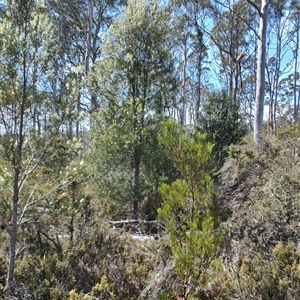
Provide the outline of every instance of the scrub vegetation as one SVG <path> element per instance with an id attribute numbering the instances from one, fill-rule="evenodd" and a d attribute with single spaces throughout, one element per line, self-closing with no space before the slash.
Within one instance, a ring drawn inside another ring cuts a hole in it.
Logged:
<path id="1" fill-rule="evenodd" d="M 229 1 L 63 0 L 9 0 L 0 3 L 0 299 L 15 300 L 125 300 L 262 299 L 266 300 L 297 299 L 300 291 L 300 208 L 299 45 L 299 1 L 257 1 L 245 0 Z"/>

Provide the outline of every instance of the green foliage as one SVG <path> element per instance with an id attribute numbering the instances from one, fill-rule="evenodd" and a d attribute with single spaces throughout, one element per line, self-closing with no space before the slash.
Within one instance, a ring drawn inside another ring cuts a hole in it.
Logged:
<path id="1" fill-rule="evenodd" d="M 293 127 L 281 132 L 276 136 L 265 134 L 264 139 L 264 148 L 262 152 L 257 152 L 248 145 L 242 146 L 240 152 L 232 163 L 232 167 L 229 172 L 235 173 L 239 179 L 234 180 L 241 180 L 240 185 L 243 184 L 243 192 L 247 197 L 243 200 L 245 204 L 235 213 L 244 215 L 244 218 L 238 218 L 238 222 L 234 222 L 234 228 L 246 227 L 248 238 L 252 240 L 257 248 L 267 248 L 279 241 L 285 242 L 292 241 L 297 243 L 299 211 L 300 206 L 299 197 L 299 170 L 298 172 L 299 161 L 298 150 L 299 152 L 298 138 L 296 133 L 300 128 Z M 240 167 L 238 173 L 231 172 L 237 165 Z M 236 218 L 234 209 L 234 214 L 233 218 Z"/>
<path id="2" fill-rule="evenodd" d="M 12 185 L 13 179 L 13 170 L 11 166 L 7 160 L 3 159 L 0 155 L 0 162 L 1 166 L 0 171 L 0 192 L 1 196 L 0 211 L 0 215 L 2 223 L 4 223 L 8 216 L 10 215 L 11 211 L 11 193 L 10 189 Z"/>
<path id="3" fill-rule="evenodd" d="M 176 293 L 174 292 L 167 293 L 161 292 L 158 294 L 160 300 L 165 300 L 174 299 L 176 297 Z"/>
<path id="4" fill-rule="evenodd" d="M 135 147 L 135 138 L 131 138 L 132 134 L 132 129 L 127 122 L 114 122 L 110 124 L 103 125 L 102 111 L 95 118 L 93 132 L 93 141 L 94 149 L 89 156 L 89 168 L 90 172 L 93 176 L 91 179 L 92 186 L 98 198 L 114 207 L 115 215 L 119 215 L 124 218 L 131 216 L 132 204 L 134 197 L 134 162 L 133 155 Z M 138 146 L 139 156 L 139 192 L 140 202 L 139 204 L 140 216 L 153 219 L 156 217 L 156 210 L 160 203 L 160 201 L 157 190 L 158 186 L 172 175 L 169 174 L 172 169 L 162 148 L 158 145 L 157 136 L 160 129 L 160 123 L 158 118 L 153 119 L 147 118 L 144 122 L 141 139 Z"/>
<path id="5" fill-rule="evenodd" d="M 163 299 L 183 298 L 190 299 L 298 299 L 300 285 L 299 223 L 300 215 L 299 139 L 300 127 L 296 125 L 279 132 L 277 136 L 266 136 L 263 149 L 258 153 L 250 144 L 231 146 L 226 179 L 220 188 L 219 200 L 212 177 L 212 166 L 223 166 L 229 144 L 238 143 L 245 132 L 236 103 L 241 99 L 241 93 L 251 95 L 253 91 L 251 71 L 235 82 L 242 70 L 251 65 L 254 58 L 248 57 L 243 61 L 237 60 L 237 54 L 251 42 L 248 25 L 254 27 L 253 18 L 255 10 L 244 1 L 238 1 L 226 9 L 209 1 L 177 1 L 176 9 L 164 1 L 129 0 L 125 1 L 76 1 L 13 0 L 0 2 L 0 218 L 0 298 L 3 298 L 7 260 L 17 258 L 14 287 L 22 286 L 36 299 L 84 300 L 99 299 L 147 299 L 157 296 Z M 138 242 L 122 232 L 111 231 L 102 220 L 112 218 L 125 218 L 133 203 L 137 205 L 140 213 L 134 217 L 156 218 L 156 210 L 164 200 L 164 204 L 159 210 L 160 217 L 164 220 L 169 233 L 158 240 Z M 222 49 L 220 78 L 231 80 L 230 92 L 237 102 L 222 93 L 211 93 L 203 103 L 206 92 L 207 56 L 206 20 L 210 21 L 221 13 L 210 35 Z M 186 115 L 188 110 L 191 121 L 202 113 L 197 130 L 207 135 L 180 127 L 174 122 L 163 123 L 167 116 Z M 279 85 L 278 96 L 285 102 L 296 96 L 298 73 L 290 76 Z M 226 237 L 221 231 L 218 199 L 229 213 L 226 224 L 230 229 Z M 276 112 L 285 114 L 282 122 L 290 122 L 291 111 L 278 106 Z M 14 237 L 17 232 L 16 253 L 8 254 L 9 242 Z M 69 138 L 81 133 L 82 125 L 87 128 L 82 140 Z M 15 210 L 15 231 L 11 230 L 12 206 Z M 239 91 L 237 81 L 242 80 L 248 85 Z M 80 116 L 90 110 L 92 114 L 81 121 Z M 15 293 L 14 298 L 27 298 L 26 294 Z M 177 76 L 181 81 L 181 93 L 177 89 Z M 120 14 L 117 5 L 125 5 Z M 285 126 L 277 120 L 277 129 Z M 244 103 L 247 112 L 251 102 Z M 15 206 L 10 205 L 14 194 Z M 241 15 L 248 24 L 241 22 Z"/>
<path id="6" fill-rule="evenodd" d="M 214 153 L 216 157 L 218 167 L 222 166 L 227 156 L 228 147 L 232 144 L 237 144 L 246 133 L 246 127 L 242 122 L 237 103 L 234 103 L 232 99 L 223 92 L 221 93 L 213 93 L 208 96 L 203 105 L 203 110 L 202 115 L 198 123 L 198 127 L 200 131 L 205 133 L 209 142 L 214 143 Z"/>
<path id="7" fill-rule="evenodd" d="M 159 217 L 166 221 L 166 226 L 170 236 L 171 249 L 175 259 L 178 274 L 183 276 L 185 282 L 192 285 L 200 286 L 208 283 L 207 274 L 212 261 L 216 257 L 222 237 L 217 228 L 219 224 L 218 219 L 214 217 L 216 207 L 212 207 L 213 199 L 217 196 L 213 188 L 213 183 L 209 169 L 212 159 L 212 153 L 213 145 L 206 142 L 205 136 L 198 133 L 193 137 L 188 132 L 173 121 L 169 121 L 165 123 L 165 128 L 160 137 L 160 142 L 164 147 L 168 155 L 180 172 L 182 179 L 175 180 L 171 185 L 164 184 L 158 189 L 164 201 L 163 207 L 158 210 Z"/>
<path id="8" fill-rule="evenodd" d="M 92 202 L 91 190 L 87 182 L 87 173 L 86 163 L 80 158 L 82 149 L 80 141 L 74 138 L 72 141 L 66 139 L 62 136 L 56 136 L 53 142 L 44 155 L 37 168 L 26 181 L 23 186 L 19 201 L 19 205 L 23 212 L 19 228 L 19 234 L 30 244 L 29 248 L 38 250 L 42 255 L 51 245 L 56 247 L 57 253 L 61 252 L 62 243 L 72 243 L 82 238 L 88 228 L 91 217 L 91 200 Z M 40 141 L 34 141 L 38 144 Z"/>
<path id="9" fill-rule="evenodd" d="M 98 113 L 94 115 L 92 133 L 94 149 L 91 154 L 91 159 L 94 164 L 92 171 L 95 177 L 99 197 L 104 200 L 119 202 L 123 209 L 126 204 L 129 209 L 133 206 L 133 214 L 137 214 L 137 210 L 144 210 L 144 214 L 155 218 L 156 202 L 158 202 L 157 188 L 163 179 L 166 162 L 163 151 L 158 145 L 157 134 L 160 129 L 159 125 L 170 103 L 175 87 L 174 64 L 168 46 L 170 31 L 167 25 L 170 19 L 169 12 L 159 5 L 157 1 L 149 3 L 142 1 L 129 1 L 120 18 L 116 19 L 110 27 L 110 34 L 104 44 L 102 58 L 94 68 L 94 72 L 89 75 L 90 88 L 99 93 L 101 108 Z"/>
<path id="10" fill-rule="evenodd" d="M 101 278 L 100 283 L 97 283 L 93 288 L 93 294 L 96 295 L 98 294 L 102 296 L 103 298 L 103 296 L 107 299 L 115 299 L 114 295 L 110 290 L 112 286 L 110 283 L 109 285 L 106 275 L 103 275 Z"/>
<path id="11" fill-rule="evenodd" d="M 70 291 L 69 296 L 70 296 L 68 300 L 91 300 L 95 299 L 93 297 L 86 294 L 81 293 L 77 294 L 75 290 L 71 290 L 73 291 Z"/>
<path id="12" fill-rule="evenodd" d="M 257 299 L 297 299 L 299 288 L 299 236 L 298 232 L 300 203 L 299 198 L 299 140 L 299 126 L 295 125 L 281 131 L 276 135 L 265 132 L 263 136 L 263 149 L 258 151 L 252 142 L 247 142 L 243 145 L 237 146 L 230 152 L 234 155 L 227 162 L 222 170 L 223 183 L 221 200 L 229 209 L 229 218 L 226 223 L 230 230 L 230 244 L 226 248 L 226 257 L 231 262 L 232 270 L 227 272 L 231 276 L 238 276 L 226 287 L 228 294 L 237 292 L 246 298 L 253 297 Z M 229 268 L 228 264 L 224 264 Z"/>
<path id="13" fill-rule="evenodd" d="M 24 215 L 30 205 L 36 202 L 32 196 L 35 192 L 37 181 L 32 185 L 28 185 L 29 178 L 34 174 L 50 144 L 53 136 L 58 130 L 58 124 L 49 126 L 48 121 L 53 114 L 51 107 L 51 97 L 49 91 L 49 83 L 52 71 L 51 67 L 57 53 L 57 49 L 54 35 L 53 24 L 46 13 L 45 6 L 42 1 L 13 1 L 2 2 L 4 10 L 1 18 L 0 31 L 1 44 L 0 49 L 0 95 L 1 159 L 5 160 L 5 173 L 10 173 L 12 180 L 7 184 L 2 185 L 1 189 L 4 189 L 4 195 L 11 193 L 11 210 L 5 212 L 11 219 L 9 255 L 7 281 L 7 289 L 11 288 L 13 281 L 17 246 L 18 226 L 24 222 Z M 44 120 L 39 119 L 38 113 L 42 113 L 46 116 Z M 7 208 L 6 198 L 4 202 Z"/>
<path id="14" fill-rule="evenodd" d="M 58 299 L 62 300 L 71 299 L 85 300 L 92 299 L 137 299 L 140 292 L 146 284 L 154 269 L 158 265 L 162 264 L 162 260 L 166 260 L 169 254 L 161 251 L 159 256 L 157 254 L 161 249 L 161 244 L 154 241 L 142 242 L 133 240 L 130 236 L 120 235 L 120 233 L 109 229 L 105 224 L 97 222 L 94 218 L 95 227 L 90 229 L 80 241 L 75 242 L 70 245 L 67 243 L 61 243 L 61 252 L 57 254 L 57 249 L 50 243 L 49 247 L 43 251 L 31 245 L 27 250 L 19 255 L 16 266 L 16 282 L 22 282 L 26 287 L 28 293 L 35 295 L 35 299 L 41 299 L 46 300 Z M 45 238 L 44 243 L 48 240 Z"/>
<path id="15" fill-rule="evenodd" d="M 242 287 L 241 287 L 246 295 L 251 295 L 257 298 L 264 299 L 297 299 L 300 286 L 300 255 L 299 250 L 295 249 L 294 245 L 290 243 L 286 245 L 279 243 L 272 249 L 272 255 L 265 257 L 257 252 L 251 259 L 243 260 L 240 271 L 241 283 Z"/>

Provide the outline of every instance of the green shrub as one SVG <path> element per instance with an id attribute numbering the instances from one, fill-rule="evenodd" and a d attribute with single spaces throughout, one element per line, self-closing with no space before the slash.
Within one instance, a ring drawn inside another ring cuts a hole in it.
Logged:
<path id="1" fill-rule="evenodd" d="M 169 185 L 164 184 L 158 189 L 164 201 L 163 207 L 158 210 L 159 217 L 165 221 L 169 233 L 171 250 L 176 262 L 176 268 L 178 275 L 182 276 L 184 283 L 187 287 L 184 293 L 192 297 L 194 291 L 200 294 L 199 287 L 208 285 L 209 279 L 208 273 L 212 262 L 216 257 L 219 251 L 218 248 L 222 240 L 222 236 L 218 228 L 219 222 L 218 215 L 215 204 L 216 193 L 213 188 L 213 181 L 209 170 L 212 160 L 212 153 L 213 145 L 206 142 L 205 136 L 198 133 L 193 138 L 188 132 L 181 128 L 174 122 L 167 122 L 163 133 L 160 140 L 165 149 L 167 154 L 181 174 L 181 179 L 176 180 Z"/>

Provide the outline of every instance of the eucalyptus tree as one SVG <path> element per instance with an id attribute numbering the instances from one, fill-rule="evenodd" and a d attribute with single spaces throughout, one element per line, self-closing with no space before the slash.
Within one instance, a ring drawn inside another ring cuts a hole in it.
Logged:
<path id="1" fill-rule="evenodd" d="M 256 3 L 251 0 L 246 0 L 250 5 L 255 8 L 259 17 L 259 24 L 258 41 L 257 66 L 256 71 L 257 75 L 256 80 L 256 94 L 255 99 L 254 122 L 254 140 L 255 144 L 259 147 L 263 144 L 260 135 L 261 130 L 262 132 L 263 126 L 264 102 L 265 92 L 265 77 L 266 57 L 267 35 L 268 18 L 269 10 L 269 0 L 261 0 L 261 9 Z"/>
<path id="2" fill-rule="evenodd" d="M 11 217 L 9 262 L 7 278 L 7 289 L 13 285 L 18 229 L 24 218 L 27 208 L 35 203 L 32 198 L 36 185 L 29 185 L 28 180 L 35 173 L 50 145 L 53 141 L 60 127 L 60 119 L 64 117 L 65 107 L 60 107 L 61 116 L 53 112 L 51 92 L 48 88 L 52 77 L 53 63 L 57 56 L 53 27 L 47 15 L 45 6 L 43 1 L 28 0 L 12 1 L 5 2 L 0 31 L 1 38 L 0 49 L 0 99 L 1 159 L 5 161 L 6 171 L 1 173 L 1 182 L 6 182 L 5 186 L 1 185 L 1 189 L 11 191 Z M 36 115 L 36 111 L 42 112 L 43 118 L 38 119 Z"/>
<path id="3" fill-rule="evenodd" d="M 256 52 L 255 54 L 247 59 L 247 64 L 244 65 L 244 67 L 242 89 L 239 94 L 239 111 L 244 122 L 248 126 L 249 131 L 253 132 L 253 120 L 255 100 L 255 94 L 256 72 Z"/>
<path id="4" fill-rule="evenodd" d="M 253 94 L 251 98 L 245 88 L 244 83 L 249 86 L 250 80 L 248 79 L 255 77 L 255 71 L 253 65 L 253 58 L 256 54 L 256 47 L 254 46 L 256 20 L 255 19 L 255 10 L 249 8 L 245 1 L 195 1 L 191 0 L 181 2 L 180 8 L 180 12 L 185 15 L 186 21 L 194 37 L 188 41 L 193 55 L 188 56 L 190 62 L 187 70 L 195 70 L 193 76 L 187 78 L 197 86 L 191 96 L 195 98 L 195 119 L 199 120 L 201 113 L 203 101 L 205 100 L 205 87 L 202 83 L 208 78 L 207 74 L 210 74 L 211 82 L 228 91 L 228 95 L 234 99 L 241 107 L 241 109 L 248 115 L 248 109 L 244 110 L 244 106 L 251 106 Z M 195 77 L 199 77 L 196 82 Z M 190 66 L 194 63 L 194 67 Z"/>
<path id="5" fill-rule="evenodd" d="M 141 188 L 142 182 L 147 182 L 151 173 L 155 175 L 153 171 L 160 163 L 160 149 L 157 145 L 156 138 L 160 120 L 166 116 L 173 104 L 174 91 L 176 87 L 175 83 L 174 64 L 170 51 L 170 14 L 164 6 L 155 1 L 150 3 L 142 0 L 129 0 L 120 17 L 113 22 L 106 37 L 102 52 L 102 59 L 95 65 L 94 72 L 90 77 L 90 84 L 100 101 L 100 111 L 94 123 L 94 129 L 96 140 L 104 152 L 104 157 L 115 159 L 114 169 L 118 170 L 120 179 L 118 183 L 113 178 L 114 191 L 121 190 L 124 197 L 133 204 L 133 216 L 136 217 L 143 198 L 143 192 Z M 111 168 L 98 176 L 107 182 Z M 105 161 L 99 161 L 100 167 Z M 120 186 L 120 180 L 124 185 Z"/>
<path id="6" fill-rule="evenodd" d="M 208 55 L 208 37 L 204 29 L 209 21 L 208 6 L 210 5 L 205 1 L 178 1 L 174 0 L 172 7 L 174 16 L 173 21 L 176 31 L 174 37 L 174 51 L 180 79 L 180 89 L 178 97 L 178 118 L 182 125 L 186 123 L 192 124 L 197 122 L 200 116 L 201 107 L 204 96 L 204 91 L 209 82 L 208 77 L 209 68 Z"/>
<path id="7" fill-rule="evenodd" d="M 295 123 L 299 123 L 299 117 L 300 97 L 299 78 L 300 80 L 299 73 L 299 54 L 300 32 L 300 3 L 298 0 L 294 0 L 289 2 L 290 18 L 291 26 L 289 34 L 291 38 L 292 49 L 293 55 L 293 69 L 292 82 L 291 86 L 293 87 L 293 119 Z"/>
<path id="8" fill-rule="evenodd" d="M 79 100 L 77 109 L 83 107 L 90 112 L 96 110 L 99 106 L 95 93 L 89 94 L 84 87 L 85 78 L 93 67 L 96 61 L 100 59 L 103 39 L 104 35 L 112 21 L 119 13 L 119 8 L 124 4 L 124 0 L 78 0 L 74 1 L 66 0 L 62 1 L 52 0 L 48 2 L 52 10 L 52 16 L 56 25 L 56 31 L 60 48 L 61 60 L 65 62 L 67 71 L 76 75 L 83 86 L 81 91 L 78 96 Z"/>
<path id="9" fill-rule="evenodd" d="M 244 1 L 234 1 L 233 5 L 230 1 L 222 1 L 219 8 L 214 10 L 213 15 L 215 24 L 210 34 L 211 41 L 217 51 L 214 51 L 214 61 L 219 64 L 218 75 L 222 88 L 228 90 L 228 95 L 233 98 L 234 102 L 239 103 L 241 97 L 243 85 L 243 79 L 249 75 L 249 62 L 251 62 L 250 57 L 255 54 L 255 47 L 252 47 L 253 41 L 253 31 L 255 24 L 253 9 L 249 9 L 247 3 Z"/>
<path id="10" fill-rule="evenodd" d="M 190 32 L 190 28 L 186 28 L 183 24 L 187 23 L 186 22 L 185 18 L 181 19 L 181 25 L 178 21 L 179 26 L 179 30 L 176 36 L 180 42 L 177 45 L 177 50 L 180 57 L 178 57 L 178 65 L 180 76 L 180 88 L 178 104 L 178 118 L 180 123 L 184 126 L 187 120 L 187 109 L 189 100 L 190 92 L 188 88 L 189 84 L 188 83 L 191 79 L 188 73 L 188 66 L 190 51 L 189 43 L 191 36 Z"/>
<path id="11" fill-rule="evenodd" d="M 288 34 L 291 31 L 290 12 L 287 8 L 287 1 L 275 1 L 270 5 L 269 22 L 270 24 L 267 36 L 268 38 L 268 48 L 266 54 L 268 58 L 266 64 L 266 83 L 267 81 L 266 91 L 269 96 L 269 110 L 269 123 L 271 130 L 276 130 L 277 116 L 277 111 L 279 103 L 280 85 L 280 81 L 286 73 L 290 72 L 292 68 L 292 59 L 288 60 L 284 65 L 283 63 L 287 54 L 291 49 L 292 36 Z"/>

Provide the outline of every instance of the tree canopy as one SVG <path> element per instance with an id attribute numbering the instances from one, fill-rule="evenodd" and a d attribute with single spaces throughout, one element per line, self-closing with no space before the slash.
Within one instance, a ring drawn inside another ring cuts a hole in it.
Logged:
<path id="1" fill-rule="evenodd" d="M 299 1 L 235 0 L 202 1 L 118 0 L 8 0 L 0 2 L 0 222 L 0 298 L 31 294 L 34 299 L 149 299 L 150 291 L 155 299 L 218 299 L 251 298 L 275 299 L 277 293 L 283 299 L 294 299 L 299 285 L 299 256 L 297 242 L 298 210 L 298 149 L 300 92 L 299 59 Z M 259 265 L 260 261 L 266 264 L 264 271 Z"/>

